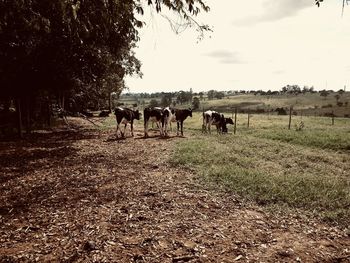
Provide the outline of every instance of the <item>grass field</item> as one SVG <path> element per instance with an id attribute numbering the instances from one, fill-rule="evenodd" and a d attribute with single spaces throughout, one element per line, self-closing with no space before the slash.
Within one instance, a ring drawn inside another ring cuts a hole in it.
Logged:
<path id="1" fill-rule="evenodd" d="M 247 127 L 247 114 L 237 114 L 237 134 L 233 135 L 233 127 L 229 126 L 229 134 L 223 135 L 217 135 L 214 128 L 211 135 L 201 133 L 202 121 L 201 112 L 194 113 L 193 117 L 185 121 L 185 134 L 188 138 L 177 142 L 174 155 L 171 159 L 174 165 L 183 165 L 195 170 L 205 183 L 216 187 L 220 187 L 238 194 L 246 199 L 275 208 L 286 209 L 302 209 L 326 220 L 346 226 L 350 225 L 350 118 L 335 118 L 334 126 L 330 117 L 315 117 L 311 110 L 330 110 L 321 107 L 329 104 L 336 105 L 335 97 L 331 95 L 324 99 L 317 94 L 307 94 L 296 96 L 259 96 L 249 95 L 235 96 L 219 100 L 201 101 L 201 108 L 218 110 L 224 113 L 226 117 L 231 117 L 233 106 L 260 108 L 288 107 L 293 104 L 294 109 L 310 110 L 310 116 L 292 116 L 292 128 L 288 131 L 288 116 L 266 115 L 254 114 L 250 115 L 250 128 Z M 349 105 L 345 107 L 331 107 L 340 115 L 350 113 Z M 342 95 L 341 101 L 348 101 L 350 96 L 346 93 Z M 108 120 L 108 126 L 113 125 L 113 121 Z M 142 127 L 143 120 L 139 120 L 138 125 Z"/>
<path id="2" fill-rule="evenodd" d="M 301 94 L 297 96 L 293 95 L 283 95 L 263 96 L 257 95 L 257 96 L 248 94 L 244 95 L 232 96 L 219 100 L 207 100 L 201 101 L 201 109 L 212 109 L 224 112 L 224 111 L 231 112 L 236 107 L 242 110 L 259 110 L 270 111 L 280 107 L 288 108 L 292 106 L 294 110 L 299 114 L 314 116 L 321 116 L 327 113 L 333 113 L 337 116 L 341 116 L 350 115 L 350 105 L 344 105 L 350 101 L 350 93 L 346 92 L 340 97 L 339 102 L 343 103 L 342 107 L 337 106 L 337 102 L 335 96 L 338 93 L 333 93 L 325 98 L 320 96 L 318 93 L 310 94 Z"/>
<path id="3" fill-rule="evenodd" d="M 247 115 L 238 115 L 237 124 L 237 134 L 217 135 L 213 132 L 209 135 L 201 133 L 201 119 L 200 114 L 195 114 L 192 119 L 186 121 L 186 127 L 195 135 L 186 140 L 178 142 L 173 160 L 175 165 L 184 165 L 193 169 L 200 175 L 204 182 L 221 187 L 239 194 L 246 199 L 253 200 L 261 204 L 273 205 L 282 208 L 293 208 L 304 209 L 328 220 L 346 225 L 350 224 L 350 119 L 337 119 L 332 127 L 330 118 L 316 117 L 294 117 L 291 130 L 288 130 L 288 116 L 253 115 L 250 122 L 250 129 L 247 128 Z M 299 126 L 302 120 L 305 127 L 298 132 L 294 126 Z"/>

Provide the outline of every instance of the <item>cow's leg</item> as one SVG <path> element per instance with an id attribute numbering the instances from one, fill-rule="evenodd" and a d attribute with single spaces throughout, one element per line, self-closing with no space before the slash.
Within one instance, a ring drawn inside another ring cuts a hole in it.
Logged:
<path id="1" fill-rule="evenodd" d="M 118 135 L 119 125 L 117 122 L 116 129 L 116 136 L 118 139 Z"/>
<path id="2" fill-rule="evenodd" d="M 211 120 L 208 124 L 208 128 L 207 126 L 209 134 L 211 134 L 211 127 L 212 123 Z"/>
<path id="3" fill-rule="evenodd" d="M 131 128 L 131 136 L 134 137 L 133 128 L 133 121 L 132 119 L 130 124 Z"/>
<path id="4" fill-rule="evenodd" d="M 144 122 L 144 136 L 147 137 L 148 137 L 148 120 L 145 119 Z"/>
<path id="5" fill-rule="evenodd" d="M 164 120 L 162 124 L 163 130 L 163 136 L 167 136 L 167 120 Z"/>
<path id="6" fill-rule="evenodd" d="M 126 131 L 127 123 L 125 123 L 124 128 L 124 132 L 122 133 L 122 137 L 125 137 L 126 135 Z"/>
<path id="7" fill-rule="evenodd" d="M 180 123 L 178 121 L 177 124 L 177 136 L 179 136 Z"/>
<path id="8" fill-rule="evenodd" d="M 159 128 L 160 132 L 160 136 L 163 137 L 164 135 L 164 131 L 163 122 L 161 121 L 156 122 L 158 123 Z"/>
<path id="9" fill-rule="evenodd" d="M 181 136 L 183 136 L 183 121 L 181 121 Z"/>
<path id="10" fill-rule="evenodd" d="M 117 139 L 118 137 L 118 131 L 120 131 L 121 133 L 120 128 L 120 121 L 119 123 L 117 119 L 117 124 L 116 135 Z"/>
<path id="11" fill-rule="evenodd" d="M 168 126 L 170 125 L 169 120 L 169 119 L 168 117 L 165 121 L 165 136 L 168 136 Z"/>

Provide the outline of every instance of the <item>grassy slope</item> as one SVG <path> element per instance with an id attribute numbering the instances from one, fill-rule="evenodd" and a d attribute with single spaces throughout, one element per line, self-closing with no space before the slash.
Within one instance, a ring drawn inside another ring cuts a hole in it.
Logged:
<path id="1" fill-rule="evenodd" d="M 251 127 L 246 129 L 246 115 L 239 115 L 238 122 L 238 131 L 236 135 L 230 134 L 223 136 L 200 134 L 201 120 L 199 113 L 185 123 L 196 135 L 192 138 L 178 143 L 174 158 L 176 164 L 186 165 L 193 168 L 208 182 L 219 184 L 240 194 L 244 197 L 255 200 L 260 203 L 302 208 L 320 214 L 325 218 L 345 224 L 350 224 L 350 119 L 337 119 L 335 125 L 331 127 L 329 118 L 304 117 L 305 128 L 301 131 L 285 129 L 288 122 L 287 117 L 254 115 L 251 121 Z M 294 119 L 293 127 L 301 121 L 300 117 Z"/>
<path id="2" fill-rule="evenodd" d="M 337 107 L 335 96 L 338 93 L 333 93 L 325 98 L 316 93 L 317 94 L 308 94 L 295 96 L 293 95 L 280 95 L 270 96 L 250 95 L 250 94 L 234 96 L 220 100 L 209 100 L 201 101 L 201 108 L 208 109 L 215 109 L 219 111 L 231 111 L 232 107 L 238 107 L 244 109 L 265 109 L 263 110 L 274 109 L 277 107 L 288 107 L 293 106 L 295 110 L 303 110 L 304 113 L 309 115 L 322 114 L 326 112 L 334 111 L 337 116 L 344 116 L 344 114 L 350 114 L 350 105 L 347 106 Z M 350 93 L 348 92 L 343 94 L 339 100 L 341 102 L 350 102 Z M 331 108 L 321 108 L 330 104 L 334 106 Z"/>

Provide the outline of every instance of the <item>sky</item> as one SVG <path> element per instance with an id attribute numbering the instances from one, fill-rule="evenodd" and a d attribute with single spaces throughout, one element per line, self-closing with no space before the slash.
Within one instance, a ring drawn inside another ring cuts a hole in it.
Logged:
<path id="1" fill-rule="evenodd" d="M 135 50 L 137 58 L 142 62 L 142 78 L 136 77 L 127 77 L 126 82 L 129 92 L 135 93 L 142 92 L 171 92 L 181 90 L 199 92 L 213 89 L 222 91 L 235 90 L 280 90 L 284 85 L 314 86 L 316 90 L 329 89 L 338 90 L 350 84 L 350 6 L 345 6 L 343 18 L 342 16 L 342 0 L 325 0 L 318 9 L 314 0 L 256 0 L 252 1 L 240 0 L 206 0 L 211 9 L 209 13 L 201 13 L 196 21 L 210 25 L 214 32 L 206 33 L 202 40 L 198 42 L 198 32 L 193 28 L 188 28 L 177 34 L 172 29 L 167 19 L 146 8 L 146 15 L 142 18 L 146 25 L 140 32 L 140 40 Z M 180 18 L 165 12 L 172 20 L 178 22 Z"/>

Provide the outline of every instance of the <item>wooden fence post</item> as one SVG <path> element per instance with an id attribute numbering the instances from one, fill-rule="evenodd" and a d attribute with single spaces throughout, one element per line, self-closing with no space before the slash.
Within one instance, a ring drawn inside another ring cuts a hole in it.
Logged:
<path id="1" fill-rule="evenodd" d="M 236 134 L 236 130 L 237 116 L 237 108 L 235 108 L 235 112 L 234 123 L 234 134 Z"/>
<path id="2" fill-rule="evenodd" d="M 289 117 L 289 123 L 288 128 L 290 131 L 291 125 L 291 120 L 292 110 L 292 106 L 290 106 Z"/>
<path id="3" fill-rule="evenodd" d="M 247 128 L 249 128 L 250 124 L 250 113 L 248 111 L 248 117 Z"/>

